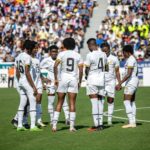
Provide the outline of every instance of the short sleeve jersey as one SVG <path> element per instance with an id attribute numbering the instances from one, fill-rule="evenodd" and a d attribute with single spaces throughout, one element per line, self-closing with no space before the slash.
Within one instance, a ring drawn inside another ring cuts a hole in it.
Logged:
<path id="1" fill-rule="evenodd" d="M 79 65 L 83 65 L 83 61 L 80 55 L 80 54 L 77 53 L 77 52 L 70 50 L 65 50 L 67 51 L 63 51 L 58 54 L 57 61 L 60 61 L 61 65 L 60 63 L 60 75 L 64 74 L 69 76 L 72 77 L 77 77 L 78 79 L 78 67 Z"/>

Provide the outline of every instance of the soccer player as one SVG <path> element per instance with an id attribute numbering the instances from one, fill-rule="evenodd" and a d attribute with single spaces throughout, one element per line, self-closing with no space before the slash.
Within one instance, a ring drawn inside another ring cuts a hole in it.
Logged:
<path id="1" fill-rule="evenodd" d="M 119 84 L 120 80 L 119 63 L 119 62 L 118 58 L 110 53 L 110 47 L 108 43 L 103 43 L 101 46 L 103 52 L 105 52 L 107 56 L 107 60 L 109 71 L 105 73 L 105 92 L 107 93 L 105 93 L 107 97 L 108 107 L 108 125 L 112 125 L 112 115 L 114 111 L 114 100 L 115 94 L 116 78 L 117 78 Z"/>
<path id="2" fill-rule="evenodd" d="M 59 53 L 54 65 L 54 69 L 55 85 L 59 87 L 57 89 L 58 99 L 56 109 L 54 113 L 54 116 L 52 130 L 54 133 L 57 129 L 57 124 L 61 110 L 66 94 L 68 94 L 69 101 L 70 119 L 70 132 L 72 132 L 76 131 L 75 126 L 76 110 L 75 106 L 77 93 L 78 93 L 78 90 L 81 84 L 83 72 L 83 62 L 81 56 L 77 52 L 73 51 L 75 48 L 75 40 L 72 38 L 67 38 L 63 40 L 63 45 L 64 49 L 63 51 Z M 60 81 L 58 78 L 58 67 L 60 63 Z"/>
<path id="3" fill-rule="evenodd" d="M 103 116 L 104 98 L 105 94 L 104 79 L 104 72 L 106 68 L 107 62 L 107 57 L 105 53 L 98 49 L 97 45 L 96 44 L 96 39 L 92 38 L 87 41 L 88 47 L 91 52 L 87 54 L 85 63 L 86 69 L 85 67 L 85 72 L 87 80 L 87 85 L 86 90 L 87 88 L 87 94 L 90 97 L 92 106 L 92 112 L 94 124 L 94 127 L 88 129 L 88 131 L 93 131 L 102 130 L 103 128 Z"/>
<path id="4" fill-rule="evenodd" d="M 18 124 L 17 131 L 23 131 L 27 130 L 23 127 L 22 122 L 23 118 L 24 108 L 27 102 L 27 96 L 29 99 L 30 108 L 30 112 L 31 124 L 30 131 L 42 131 L 36 125 L 35 127 L 36 117 L 36 97 L 38 93 L 37 94 L 37 89 L 32 79 L 30 72 L 31 60 L 31 55 L 30 57 L 32 50 L 34 50 L 36 47 L 36 42 L 28 40 L 27 39 L 24 43 L 24 52 L 23 52 L 18 56 L 15 66 L 16 64 L 16 75 L 19 82 L 20 101 L 20 102 L 18 110 Z"/>
<path id="5" fill-rule="evenodd" d="M 50 124 L 52 124 L 53 117 L 54 113 L 54 102 L 55 98 L 56 88 L 54 81 L 54 64 L 56 60 L 58 53 L 58 47 L 54 45 L 53 45 L 49 47 L 49 57 L 45 58 L 41 63 L 40 65 L 41 69 L 46 69 L 48 71 L 48 75 L 47 77 L 48 81 L 46 85 L 47 92 L 48 96 L 48 111 L 50 115 Z M 66 97 L 65 100 L 63 104 L 63 108 L 65 116 L 66 122 L 66 124 L 69 124 L 69 108 Z"/>
<path id="6" fill-rule="evenodd" d="M 41 77 L 40 65 L 40 61 L 36 58 L 35 59 L 36 52 L 37 54 L 37 50 L 36 48 L 32 50 L 31 57 L 32 65 L 31 63 L 30 73 L 33 81 L 37 89 L 38 93 L 36 97 L 37 104 L 36 105 L 36 117 L 37 125 L 42 126 L 40 127 L 45 127 L 45 125 L 42 121 L 42 110 L 41 103 L 42 97 L 43 87 Z"/>
<path id="7" fill-rule="evenodd" d="M 137 72 L 138 74 L 137 62 L 134 56 L 133 55 L 133 47 L 131 45 L 127 45 L 123 47 L 123 54 L 126 59 L 125 70 L 125 75 L 121 81 L 120 81 L 116 87 L 116 89 L 120 89 L 122 84 L 125 82 L 124 95 L 124 104 L 126 112 L 127 115 L 129 120 L 129 124 L 121 126 L 123 127 L 121 128 L 135 128 L 136 126 L 136 110 L 135 99 L 135 95 L 138 85 L 139 79 L 138 81 Z"/>

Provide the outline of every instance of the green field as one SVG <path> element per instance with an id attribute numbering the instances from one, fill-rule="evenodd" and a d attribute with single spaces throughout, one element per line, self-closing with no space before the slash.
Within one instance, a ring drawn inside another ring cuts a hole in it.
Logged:
<path id="1" fill-rule="evenodd" d="M 77 101 L 77 112 L 76 127 L 78 131 L 74 133 L 70 133 L 64 123 L 64 117 L 63 113 L 62 113 L 58 127 L 59 131 L 55 133 L 52 133 L 48 124 L 42 132 L 38 132 L 34 133 L 29 131 L 21 132 L 17 132 L 16 130 L 10 123 L 11 120 L 16 113 L 19 101 L 19 98 L 15 89 L 0 89 L 0 150 L 53 150 L 150 150 L 150 113 L 150 108 L 137 109 L 137 119 L 149 121 L 149 122 L 139 121 L 137 128 L 131 129 L 122 129 L 121 126 L 128 121 L 120 119 L 113 119 L 114 123 L 114 127 L 108 127 L 102 131 L 89 133 L 87 130 L 88 127 L 92 126 L 91 106 L 90 102 L 88 98 L 85 94 L 85 89 L 81 89 Z M 139 88 L 137 94 L 137 108 L 146 107 L 150 107 L 150 88 Z M 123 90 L 117 93 L 116 100 L 115 109 L 124 109 L 122 100 L 123 96 Z M 47 102 L 47 98 L 45 93 L 43 99 L 43 121 L 48 123 Z M 120 111 L 116 111 L 113 115 L 120 117 L 126 117 L 125 111 L 124 110 Z"/>

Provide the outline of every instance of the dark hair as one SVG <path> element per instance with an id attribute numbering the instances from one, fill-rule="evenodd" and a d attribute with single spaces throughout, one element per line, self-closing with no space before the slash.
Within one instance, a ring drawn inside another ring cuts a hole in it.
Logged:
<path id="1" fill-rule="evenodd" d="M 25 40 L 24 44 L 23 45 L 23 49 L 29 50 L 30 52 L 36 47 L 37 43 L 37 42 L 29 40 Z"/>
<path id="2" fill-rule="evenodd" d="M 127 52 L 133 54 L 133 47 L 130 45 L 125 45 L 123 48 L 123 52 Z"/>
<path id="3" fill-rule="evenodd" d="M 108 47 L 110 50 L 110 46 L 107 42 L 103 42 L 105 43 L 102 43 L 100 47 L 103 48 L 104 47 Z"/>
<path id="4" fill-rule="evenodd" d="M 88 43 L 93 42 L 96 46 L 96 39 L 95 38 L 91 38 L 87 40 L 87 44 L 90 44 Z"/>
<path id="5" fill-rule="evenodd" d="M 48 51 L 52 51 L 54 49 L 58 50 L 58 47 L 55 45 L 53 45 L 49 47 L 48 50 Z"/>
<path id="6" fill-rule="evenodd" d="M 74 50 L 76 45 L 75 40 L 72 38 L 66 38 L 63 40 L 63 44 L 66 49 L 70 50 Z"/>

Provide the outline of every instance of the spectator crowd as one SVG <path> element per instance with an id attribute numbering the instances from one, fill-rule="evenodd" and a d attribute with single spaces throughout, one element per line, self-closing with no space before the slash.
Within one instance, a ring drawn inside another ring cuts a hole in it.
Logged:
<path id="1" fill-rule="evenodd" d="M 134 54 L 138 62 L 145 61 L 150 61 L 150 1 L 148 0 L 108 0 L 109 5 L 106 14 L 106 16 L 103 20 L 97 32 L 97 43 L 99 46 L 105 41 L 106 41 L 110 44 L 112 52 L 112 53 L 116 54 L 120 60 L 124 60 L 122 52 L 122 47 L 127 44 L 129 44 L 133 45 L 134 49 Z"/>
<path id="2" fill-rule="evenodd" d="M 37 56 L 40 60 L 47 56 L 49 46 L 54 44 L 61 48 L 62 42 L 64 38 L 69 37 L 73 37 L 76 42 L 76 46 L 75 50 L 79 52 L 84 40 L 84 36 L 86 29 L 89 25 L 90 19 L 92 17 L 93 9 L 95 5 L 95 1 L 91 0 L 33 0 L 0 0 L 0 62 L 10 62 L 14 61 L 14 59 L 18 51 L 21 51 L 23 41 L 26 39 L 29 39 L 37 41 L 39 45 Z"/>

